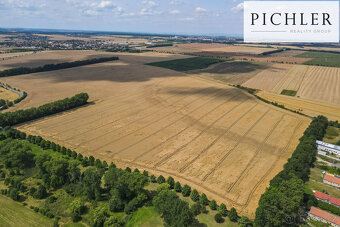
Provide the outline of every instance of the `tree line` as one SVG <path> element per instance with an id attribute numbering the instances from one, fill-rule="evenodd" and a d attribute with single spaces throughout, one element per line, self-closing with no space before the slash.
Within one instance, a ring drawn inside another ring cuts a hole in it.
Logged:
<path id="1" fill-rule="evenodd" d="M 104 57 L 102 58 L 96 58 L 71 62 L 67 62 L 54 64 L 46 64 L 46 65 L 33 68 L 27 67 L 19 67 L 5 70 L 0 72 L 0 77 L 17 76 L 15 75 L 28 74 L 33 73 L 50 71 L 63 69 L 82 66 L 92 64 L 100 63 L 110 61 L 120 60 L 119 59 L 118 57 Z"/>
<path id="2" fill-rule="evenodd" d="M 12 112 L 0 113 L 0 127 L 10 126 L 28 121 L 54 114 L 67 110 L 84 105 L 86 104 L 89 97 L 87 93 L 80 93 L 70 98 L 67 98 L 53 102 L 37 107 L 33 107 L 29 109 L 23 110 L 19 110 Z"/>
<path id="3" fill-rule="evenodd" d="M 314 118 L 300 139 L 300 142 L 286 164 L 284 165 L 284 169 L 271 180 L 269 186 L 259 200 L 259 205 L 256 211 L 255 226 L 274 226 L 297 225 L 300 223 L 287 223 L 287 220 L 299 220 L 302 205 L 303 206 L 309 206 L 311 197 L 304 193 L 304 182 L 308 181 L 311 167 L 313 162 L 316 160 L 316 140 L 322 140 L 328 125 L 328 119 L 323 116 L 319 116 Z"/>

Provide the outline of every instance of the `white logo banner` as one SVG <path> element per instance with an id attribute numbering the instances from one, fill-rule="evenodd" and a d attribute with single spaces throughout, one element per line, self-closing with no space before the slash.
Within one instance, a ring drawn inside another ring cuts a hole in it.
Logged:
<path id="1" fill-rule="evenodd" d="M 244 41 L 247 42 L 339 42 L 339 1 L 244 1 Z"/>

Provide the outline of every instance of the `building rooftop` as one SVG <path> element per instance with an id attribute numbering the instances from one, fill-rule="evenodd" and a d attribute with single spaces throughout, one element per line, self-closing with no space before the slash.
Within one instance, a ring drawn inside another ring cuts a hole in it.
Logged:
<path id="1" fill-rule="evenodd" d="M 340 225 L 340 217 L 335 215 L 322 210 L 315 207 L 311 207 L 311 208 L 309 213 L 319 217 L 323 219 L 338 225 Z"/>
<path id="2" fill-rule="evenodd" d="M 336 177 L 332 176 L 334 175 L 325 174 L 324 179 L 324 180 L 328 180 L 327 181 L 335 183 L 340 185 L 340 178 Z"/>
<path id="3" fill-rule="evenodd" d="M 339 206 L 340 206 L 340 199 L 336 198 L 321 192 L 317 191 L 316 190 L 314 194 L 316 198 L 323 200 L 327 200 L 331 202 L 331 203 L 336 205 Z"/>

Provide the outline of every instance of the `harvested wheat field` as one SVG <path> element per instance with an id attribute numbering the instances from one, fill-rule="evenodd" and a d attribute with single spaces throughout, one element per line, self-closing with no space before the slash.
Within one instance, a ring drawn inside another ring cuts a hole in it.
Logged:
<path id="1" fill-rule="evenodd" d="M 258 47 L 238 46 L 234 45 L 218 44 L 214 44 L 194 43 L 191 43 L 187 44 L 177 44 L 174 46 L 181 48 L 188 49 L 192 49 L 201 51 L 212 52 L 218 52 L 237 53 L 260 54 L 264 52 L 275 50 L 274 48 Z"/>
<path id="2" fill-rule="evenodd" d="M 0 54 L 0 66 L 0 70 L 3 70 L 16 67 L 37 67 L 42 66 L 46 64 L 54 64 L 58 63 L 75 61 L 95 58 L 106 57 L 114 55 L 114 53 L 94 51 L 92 50 L 56 50 L 52 51 L 43 51 L 32 53 L 34 52 L 15 53 L 11 53 L 11 55 L 16 55 L 16 57 L 6 58 L 2 61 L 1 57 L 5 55 L 10 55 L 8 54 Z"/>
<path id="3" fill-rule="evenodd" d="M 226 203 L 227 207 L 235 207 L 241 215 L 246 215 L 253 218 L 260 197 L 272 178 L 282 169 L 298 143 L 298 139 L 309 124 L 309 119 L 263 103 L 241 90 L 183 73 L 143 64 L 150 62 L 182 58 L 187 56 L 153 53 L 145 53 L 137 55 L 119 53 L 120 61 L 104 63 L 63 70 L 6 78 L 5 81 L 28 92 L 29 96 L 17 106 L 23 107 L 35 106 L 74 94 L 81 91 L 89 93 L 93 104 L 78 109 L 42 119 L 18 126 L 19 129 L 35 135 L 39 135 L 87 155 L 92 155 L 109 162 L 113 161 L 120 167 L 138 168 L 157 175 L 172 176 L 183 184 L 187 184 L 201 192 L 205 192 L 209 198 Z"/>
<path id="4" fill-rule="evenodd" d="M 16 93 L 6 89 L 2 87 L 0 87 L 0 99 L 11 101 L 13 101 L 17 99 L 18 97 L 19 99 L 19 95 Z"/>
<path id="5" fill-rule="evenodd" d="M 297 91 L 296 96 L 302 98 L 331 104 L 340 105 L 340 69 L 333 67 L 310 66 L 304 65 L 290 65 L 276 64 L 276 65 L 259 73 L 243 84 L 244 86 L 274 92 L 272 93 L 280 94 L 284 89 Z"/>
<path id="6" fill-rule="evenodd" d="M 267 100 L 281 104 L 288 108 L 292 110 L 298 111 L 302 113 L 306 114 L 310 116 L 314 116 L 323 115 L 334 121 L 336 120 L 340 121 L 340 106 L 338 105 L 330 104 L 306 99 L 287 96 L 275 94 L 275 93 L 265 91 L 261 91 L 257 93 L 257 95 Z"/>

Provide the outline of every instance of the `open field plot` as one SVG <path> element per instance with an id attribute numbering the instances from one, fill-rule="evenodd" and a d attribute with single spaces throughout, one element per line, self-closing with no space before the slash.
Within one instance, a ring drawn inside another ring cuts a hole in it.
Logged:
<path id="1" fill-rule="evenodd" d="M 266 63 L 258 63 L 242 61 L 227 61 L 215 64 L 214 64 L 205 69 L 193 71 L 190 73 L 194 73 L 199 76 L 205 78 L 230 84 L 241 84 L 247 81 L 259 73 L 263 70 L 269 67 Z"/>
<path id="2" fill-rule="evenodd" d="M 16 87 L 22 87 L 29 93 L 34 91 L 34 95 L 18 105 L 27 107 L 34 106 L 82 91 L 88 92 L 95 104 L 85 107 L 18 126 L 19 129 L 32 134 L 39 135 L 87 155 L 91 155 L 107 161 L 113 161 L 122 167 L 128 166 L 147 170 L 155 175 L 173 176 L 183 184 L 187 183 L 201 192 L 205 192 L 208 197 L 227 204 L 228 208 L 235 206 L 241 214 L 253 217 L 259 199 L 272 178 L 280 171 L 297 144 L 299 138 L 309 123 L 308 119 L 260 102 L 252 96 L 240 90 L 213 82 L 194 78 L 183 73 L 162 68 L 145 65 L 145 63 L 186 57 L 153 53 L 144 53 L 140 55 L 120 54 L 120 61 L 36 74 L 5 78 L 7 82 Z M 45 92 L 53 89 L 53 93 Z"/>
<path id="3" fill-rule="evenodd" d="M 298 111 L 302 113 L 306 114 L 310 116 L 314 116 L 323 115 L 327 117 L 331 120 L 340 120 L 340 106 L 338 105 L 330 104 L 307 99 L 300 98 L 287 96 L 285 95 L 281 95 L 270 92 L 264 91 L 259 91 L 261 92 L 257 92 L 257 95 L 267 100 L 272 102 L 276 102 L 283 105 L 288 108 L 292 110 Z"/>
<path id="4" fill-rule="evenodd" d="M 18 97 L 19 99 L 19 95 L 16 93 L 6 89 L 2 87 L 0 87 L 0 99 L 11 101 L 13 101 L 17 99 Z"/>
<path id="5" fill-rule="evenodd" d="M 340 105 L 340 69 L 332 67 L 309 66 L 301 65 L 281 65 L 277 64 L 261 72 L 243 84 L 244 86 L 274 92 L 272 93 L 280 94 L 284 89 L 297 91 L 296 96 L 306 99 Z"/>
<path id="6" fill-rule="evenodd" d="M 237 53 L 259 54 L 276 49 L 273 48 L 259 47 L 237 46 L 235 45 L 219 44 L 215 44 L 195 43 L 192 43 L 188 44 L 178 44 L 174 45 L 177 46 L 181 48 L 187 48 L 194 49 L 202 51 L 211 52 L 218 52 Z"/>
<path id="7" fill-rule="evenodd" d="M 193 58 L 178 59 L 174 60 L 157 62 L 148 63 L 148 65 L 166 68 L 178 71 L 186 71 L 205 68 L 213 64 L 225 61 L 227 61 L 223 59 L 204 57 L 195 57 Z"/>
<path id="8" fill-rule="evenodd" d="M 114 53 L 93 51 L 91 50 L 57 50 L 53 51 L 42 51 L 34 53 L 27 52 L 17 53 L 0 54 L 0 69 L 1 71 L 6 69 L 18 67 L 35 67 L 42 66 L 46 64 L 53 64 L 65 62 L 69 62 L 88 59 L 105 57 L 114 56 Z M 17 57 L 13 57 L 2 61 L 1 59 L 2 55 L 18 55 Z"/>
<path id="9" fill-rule="evenodd" d="M 324 66 L 335 67 L 340 67 L 340 54 L 335 53 L 317 52 L 316 51 L 314 52 L 308 51 L 310 52 L 307 52 L 297 55 L 297 57 L 307 58 L 311 58 L 312 59 L 308 61 L 303 64 L 312 65 Z"/>
<path id="10" fill-rule="evenodd" d="M 39 213 L 36 213 L 32 210 L 27 207 L 22 206 L 22 204 L 14 201 L 6 196 L 0 195 L 0 226 L 10 226 L 35 227 L 52 226 L 54 221 L 44 216 Z"/>

